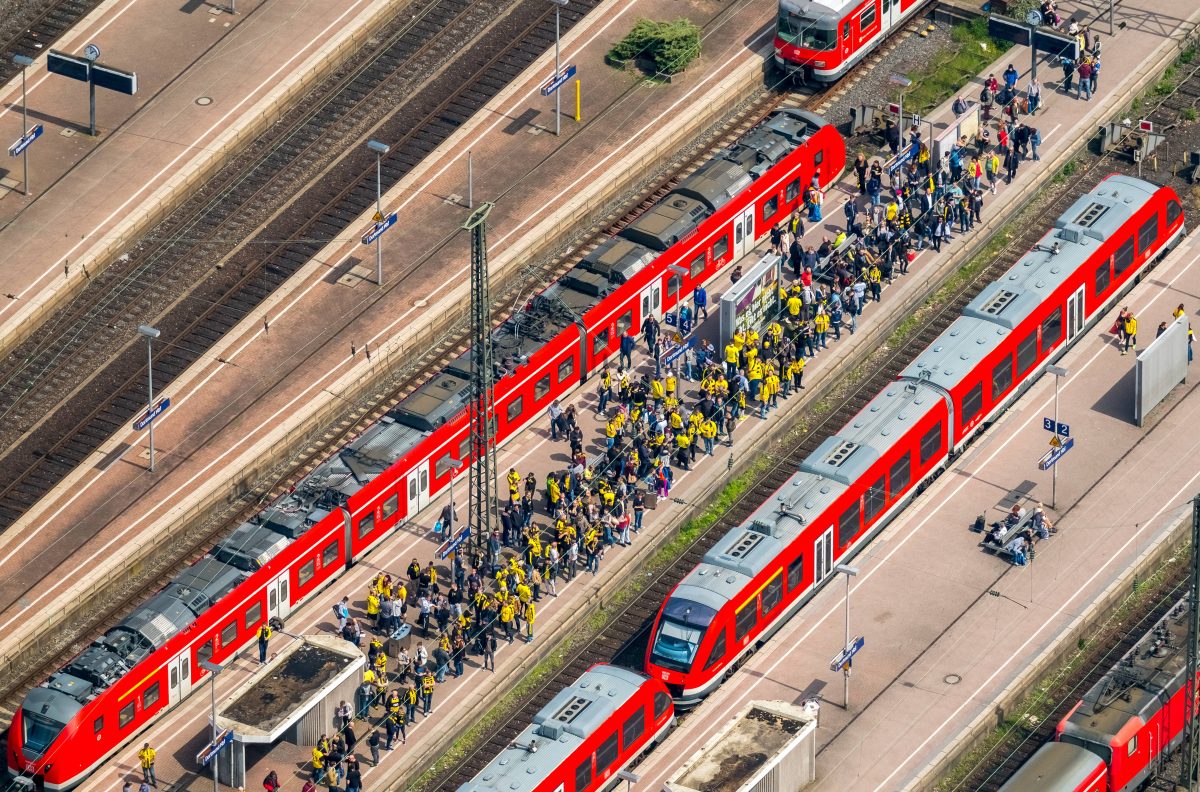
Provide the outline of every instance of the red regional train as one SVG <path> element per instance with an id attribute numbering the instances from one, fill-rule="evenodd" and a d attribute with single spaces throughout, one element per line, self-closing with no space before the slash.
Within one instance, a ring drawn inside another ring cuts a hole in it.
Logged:
<path id="1" fill-rule="evenodd" d="M 616 774 L 661 740 L 674 724 L 672 700 L 664 684 L 629 670 L 605 664 L 594 665 L 569 687 L 563 689 L 535 715 L 531 723 L 471 781 L 460 786 L 456 792 L 594 792 L 614 786 Z"/>
<path id="2" fill-rule="evenodd" d="M 252 641 L 260 624 L 283 619 L 413 516 L 450 483 L 452 458 L 469 462 L 468 380 L 471 362 L 469 351 L 298 484 L 294 489 L 235 532 L 28 695 L 10 725 L 6 765 L 20 783 L 61 791 L 75 786 L 155 718 L 184 699 L 207 677 L 199 661 L 224 662 Z M 505 441 L 618 352 L 621 334 L 638 328 L 646 316 L 662 317 L 728 263 L 744 255 L 774 222 L 787 218 L 813 180 L 826 187 L 845 169 L 845 144 L 835 128 L 816 115 L 797 109 L 778 110 L 701 168 L 494 332 L 497 377 L 494 391 L 497 441 Z"/>
<path id="3" fill-rule="evenodd" d="M 1006 273 L 972 300 L 960 316 L 890 385 L 800 464 L 800 470 L 742 524 L 723 536 L 666 599 L 657 615 L 645 658 L 645 673 L 667 683 L 679 707 L 692 705 L 708 694 L 829 580 L 836 564 L 854 556 L 927 481 L 941 472 L 952 457 L 1133 285 L 1142 271 L 1184 235 L 1184 216 L 1175 191 L 1122 175 L 1111 175 L 1070 207 L 1039 242 Z"/>
<path id="4" fill-rule="evenodd" d="M 913 17 L 928 0 L 780 0 L 774 48 L 774 61 L 789 77 L 807 82 L 830 83 L 838 79 L 864 58 L 896 29 Z"/>
<path id="5" fill-rule="evenodd" d="M 1057 725 L 1055 741 L 1042 746 L 1001 788 L 999 792 L 1128 792 L 1141 788 L 1164 759 L 1181 741 L 1186 720 L 1186 650 L 1188 634 L 1187 603 L 1181 603 L 1097 683 L 1085 695 Z"/>

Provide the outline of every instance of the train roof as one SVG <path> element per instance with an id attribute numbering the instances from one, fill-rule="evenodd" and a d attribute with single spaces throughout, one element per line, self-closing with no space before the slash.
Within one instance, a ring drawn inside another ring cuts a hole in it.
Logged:
<path id="1" fill-rule="evenodd" d="M 664 251 L 689 234 L 704 220 L 712 214 L 711 210 L 701 201 L 674 190 L 645 212 L 620 232 L 621 236 L 631 241 L 660 252 Z"/>
<path id="2" fill-rule="evenodd" d="M 780 13 L 788 12 L 836 27 L 843 13 L 856 5 L 861 0 L 780 0 Z"/>
<path id="3" fill-rule="evenodd" d="M 901 378 L 913 381 L 926 381 L 948 390 L 960 382 L 964 374 L 975 369 L 1000 343 L 1009 330 L 990 321 L 964 316 L 958 318 L 901 373 Z"/>
<path id="4" fill-rule="evenodd" d="M 758 174 L 750 172 L 744 163 L 722 157 L 710 160 L 681 182 L 674 193 L 695 199 L 714 211 L 727 203 L 748 186 Z M 753 151 L 746 150 L 752 164 L 757 161 Z"/>
<path id="5" fill-rule="evenodd" d="M 657 254 L 644 246 L 618 236 L 614 236 L 605 241 L 585 257 L 580 266 L 605 277 L 611 284 L 620 285 L 630 279 L 656 258 Z"/>
<path id="6" fill-rule="evenodd" d="M 443 424 L 466 407 L 469 396 L 469 381 L 467 377 L 455 372 L 443 371 L 421 386 L 397 405 L 388 415 L 397 422 L 424 432 L 430 432 Z M 419 436 L 414 436 L 413 445 L 420 440 Z"/>
<path id="7" fill-rule="evenodd" d="M 459 792 L 529 792 L 567 760 L 586 738 L 606 723 L 618 709 L 632 698 L 646 681 L 645 677 L 632 671 L 608 665 L 597 665 L 587 671 L 568 687 L 563 689 L 534 716 L 532 724 L 525 729 L 471 781 L 459 787 Z"/>
<path id="8" fill-rule="evenodd" d="M 1057 742 L 1051 742 L 1044 745 L 1001 786 L 999 792 L 1039 792 L 1050 789 L 1080 789 L 1084 782 L 1094 778 L 1098 768 L 1104 767 L 1100 757 L 1078 746 Z"/>

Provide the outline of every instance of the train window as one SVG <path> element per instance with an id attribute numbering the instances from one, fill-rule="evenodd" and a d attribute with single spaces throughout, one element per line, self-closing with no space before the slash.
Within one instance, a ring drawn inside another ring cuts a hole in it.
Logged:
<path id="1" fill-rule="evenodd" d="M 617 320 L 616 327 L 618 334 L 624 334 L 632 325 L 632 309 L 631 309 L 620 316 Z"/>
<path id="2" fill-rule="evenodd" d="M 609 342 L 609 331 L 607 328 L 600 331 L 593 340 L 592 345 L 592 355 L 600 355 L 608 348 Z"/>
<path id="3" fill-rule="evenodd" d="M 1138 749 L 1137 744 L 1137 736 L 1135 733 L 1129 740 L 1127 744 L 1127 755 L 1132 756 L 1136 754 Z"/>
<path id="4" fill-rule="evenodd" d="M 1044 353 L 1060 340 L 1062 336 L 1062 309 L 1060 306 L 1042 322 L 1042 351 Z"/>
<path id="5" fill-rule="evenodd" d="M 622 744 L 627 751 L 643 736 L 645 719 L 643 710 L 640 708 L 624 721 L 622 728 Z"/>
<path id="6" fill-rule="evenodd" d="M 1018 345 L 1016 354 L 1017 370 L 1018 375 L 1027 372 L 1036 361 L 1037 357 L 1037 333 L 1031 333 Z"/>
<path id="7" fill-rule="evenodd" d="M 145 690 L 142 697 L 143 709 L 148 709 L 155 704 L 160 698 L 160 682 L 155 682 Z"/>
<path id="8" fill-rule="evenodd" d="M 1115 253 L 1113 261 L 1115 274 L 1119 276 L 1133 264 L 1134 256 L 1134 244 L 1131 238 L 1120 246 Z"/>
<path id="9" fill-rule="evenodd" d="M 962 401 L 961 408 L 960 425 L 964 426 L 978 415 L 982 407 L 982 382 L 979 382 L 965 394 Z"/>
<path id="10" fill-rule="evenodd" d="M 1144 255 L 1153 247 L 1157 240 L 1158 234 L 1157 214 L 1152 216 L 1140 227 L 1138 235 L 1138 251 Z"/>
<path id="11" fill-rule="evenodd" d="M 899 496 L 907 487 L 911 481 L 910 456 L 906 451 L 892 466 L 889 472 L 889 490 L 890 496 L 893 500 Z"/>
<path id="12" fill-rule="evenodd" d="M 385 500 L 382 507 L 382 517 L 385 519 L 389 518 L 398 512 L 398 495 L 394 494 Z"/>
<path id="13" fill-rule="evenodd" d="M 781 600 L 783 588 L 783 580 L 782 575 L 777 573 L 767 584 L 764 588 L 762 594 L 761 608 L 764 616 L 768 614 L 775 609 Z"/>
<path id="14" fill-rule="evenodd" d="M 820 165 L 823 161 L 823 150 L 819 150 L 814 153 L 813 160 L 813 165 Z"/>
<path id="15" fill-rule="evenodd" d="M 673 273 L 668 279 L 666 287 L 666 293 L 668 297 L 676 295 L 679 291 L 682 285 L 682 280 L 679 274 Z"/>
<path id="16" fill-rule="evenodd" d="M 1179 203 L 1171 199 L 1168 203 L 1166 213 L 1166 222 L 1168 228 L 1175 223 L 1182 213 L 1181 207 Z"/>
<path id="17" fill-rule="evenodd" d="M 882 8 L 883 12 L 887 12 L 891 9 L 892 5 L 892 0 L 883 0 Z"/>
<path id="18" fill-rule="evenodd" d="M 942 440 L 942 429 L 939 421 L 923 436 L 920 445 L 920 464 L 923 468 L 940 455 L 943 447 Z"/>
<path id="19" fill-rule="evenodd" d="M 707 261 L 705 253 L 699 253 L 692 261 L 689 267 L 689 276 L 694 278 L 702 274 L 706 266 Z"/>
<path id="20" fill-rule="evenodd" d="M 331 566 L 337 563 L 339 559 L 339 542 L 336 540 L 329 543 L 322 551 L 322 568 Z"/>
<path id="21" fill-rule="evenodd" d="M 785 200 L 790 203 L 798 198 L 800 193 L 800 184 L 799 179 L 794 179 L 785 187 Z"/>
<path id="22" fill-rule="evenodd" d="M 550 375 L 547 374 L 535 382 L 534 389 L 534 395 L 535 401 L 539 401 L 549 393 L 551 388 Z"/>
<path id="23" fill-rule="evenodd" d="M 261 602 L 257 602 L 248 609 L 245 616 L 245 625 L 247 630 L 251 630 L 261 621 L 263 609 Z"/>
<path id="24" fill-rule="evenodd" d="M 309 582 L 315 576 L 315 560 L 309 560 L 298 569 L 298 585 L 302 586 Z"/>
<path id="25" fill-rule="evenodd" d="M 718 664 L 725 654 L 726 639 L 725 638 L 725 631 L 722 630 L 718 632 L 712 648 L 710 652 L 705 666 L 705 670 L 713 667 Z"/>
<path id="26" fill-rule="evenodd" d="M 181 679 L 185 681 L 189 679 L 190 673 L 190 662 L 188 658 L 184 658 L 180 665 L 181 675 Z"/>
<path id="27" fill-rule="evenodd" d="M 618 733 L 614 733 L 602 743 L 597 750 L 596 757 L 596 772 L 602 774 L 617 761 L 618 755 Z"/>
<path id="28" fill-rule="evenodd" d="M 1001 362 L 994 367 L 992 378 L 992 393 L 993 401 L 998 400 L 1011 387 L 1013 380 L 1013 358 L 1011 354 L 1006 356 Z"/>
<path id="29" fill-rule="evenodd" d="M 735 640 L 740 641 L 748 635 L 756 623 L 757 619 L 757 609 L 755 600 L 752 600 L 743 606 L 741 610 L 736 613 L 735 620 Z"/>
<path id="30" fill-rule="evenodd" d="M 507 420 L 511 423 L 517 421 L 520 417 L 523 411 L 523 396 L 518 396 L 510 402 L 506 410 Z"/>
<path id="31" fill-rule="evenodd" d="M 713 247 L 713 258 L 715 262 L 722 259 L 728 254 L 729 248 L 729 243 L 728 236 L 722 236 L 715 241 Z"/>
<path id="32" fill-rule="evenodd" d="M 799 588 L 803 580 L 804 566 L 804 560 L 802 554 L 792 561 L 788 567 L 788 578 L 787 582 L 789 591 L 794 591 Z"/>
<path id="33" fill-rule="evenodd" d="M 1095 294 L 1098 296 L 1102 295 L 1109 287 L 1111 280 L 1111 273 L 1110 262 L 1106 259 L 1099 265 L 1095 271 Z"/>
<path id="34" fill-rule="evenodd" d="M 885 504 L 885 493 L 884 478 L 881 476 L 875 483 L 868 487 L 864 494 L 864 511 L 863 520 L 864 524 L 869 524 L 875 520 L 882 512 Z"/>
<path id="35" fill-rule="evenodd" d="M 851 27 L 850 23 L 846 23 L 843 28 L 843 41 L 849 41 L 851 34 Z"/>
<path id="36" fill-rule="evenodd" d="M 576 768 L 576 774 L 575 789 L 580 790 L 586 789 L 590 786 L 592 779 L 592 758 L 590 755 Z"/>
<path id="37" fill-rule="evenodd" d="M 364 515 L 359 522 L 358 531 L 358 537 L 361 539 L 370 534 L 375 529 L 375 516 L 373 510 Z"/>
<path id="38" fill-rule="evenodd" d="M 669 695 L 660 691 L 655 693 L 654 700 L 654 720 L 658 720 L 660 717 L 668 712 L 671 706 L 671 699 Z"/>
<path id="39" fill-rule="evenodd" d="M 839 519 L 838 538 L 839 549 L 849 544 L 854 537 L 858 532 L 859 528 L 861 511 L 859 502 L 856 501 L 852 507 L 846 510 Z"/>
<path id="40" fill-rule="evenodd" d="M 238 631 L 238 626 L 236 620 L 226 625 L 220 632 L 220 641 L 222 646 L 229 646 L 235 643 Z"/>
<path id="41" fill-rule="evenodd" d="M 278 607 L 278 596 L 276 590 L 272 587 L 268 593 L 269 608 L 273 611 Z"/>
<path id="42" fill-rule="evenodd" d="M 178 668 L 172 667 L 170 670 L 169 679 L 169 683 L 172 690 L 178 687 L 179 679 Z"/>
<path id="43" fill-rule="evenodd" d="M 876 20 L 876 9 L 873 2 L 860 14 L 859 26 L 860 32 L 866 32 L 870 26 L 874 24 Z"/>
<path id="44" fill-rule="evenodd" d="M 104 720 L 103 715 L 94 719 L 93 725 L 94 733 L 98 733 L 102 732 Z"/>
<path id="45" fill-rule="evenodd" d="M 575 362 L 573 357 L 565 360 L 559 365 L 557 377 L 559 383 L 566 382 L 573 374 L 575 370 Z"/>
<path id="46" fill-rule="evenodd" d="M 470 435 L 468 434 L 460 443 L 458 451 L 458 459 L 465 461 L 471 456 L 472 448 Z"/>
<path id="47" fill-rule="evenodd" d="M 121 708 L 119 712 L 119 726 L 123 728 L 130 724 L 134 719 L 135 707 L 133 702 L 130 703 Z"/>
<path id="48" fill-rule="evenodd" d="M 779 202 L 778 196 L 773 196 L 764 203 L 762 213 L 762 219 L 763 223 L 769 223 L 772 217 L 778 212 Z"/>

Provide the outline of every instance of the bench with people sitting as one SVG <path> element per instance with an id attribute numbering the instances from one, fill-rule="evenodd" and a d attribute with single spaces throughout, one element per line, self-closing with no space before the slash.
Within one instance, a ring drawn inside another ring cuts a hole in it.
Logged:
<path id="1" fill-rule="evenodd" d="M 978 546 L 985 552 L 998 556 L 1017 566 L 1024 566 L 1034 558 L 1034 545 L 1057 531 L 1047 517 L 1040 502 L 1033 512 L 1029 513 L 1016 503 L 1002 521 L 993 522 Z M 977 523 L 982 531 L 979 519 Z"/>

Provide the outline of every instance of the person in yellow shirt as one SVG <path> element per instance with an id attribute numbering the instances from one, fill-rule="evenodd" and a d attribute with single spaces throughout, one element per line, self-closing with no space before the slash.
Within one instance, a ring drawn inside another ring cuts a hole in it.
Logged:
<path id="1" fill-rule="evenodd" d="M 1124 319 L 1123 327 L 1125 335 L 1124 345 L 1121 354 L 1125 355 L 1132 346 L 1136 353 L 1136 345 L 1137 321 L 1135 316 L 1130 312 Z"/>
<path id="2" fill-rule="evenodd" d="M 704 443 L 706 454 L 709 456 L 713 456 L 715 440 L 717 433 L 717 426 L 715 421 L 710 418 L 701 423 L 699 429 L 700 435 Z"/>
<path id="3" fill-rule="evenodd" d="M 138 753 L 138 758 L 143 774 L 144 782 L 157 788 L 157 783 L 155 771 L 156 752 L 147 741 Z"/>
<path id="4" fill-rule="evenodd" d="M 534 624 L 536 613 L 535 604 L 531 601 L 526 601 L 524 605 L 522 616 L 526 629 L 526 634 L 525 641 L 528 643 L 532 642 L 534 635 Z"/>
<path id="5" fill-rule="evenodd" d="M 814 320 L 814 326 L 816 334 L 816 342 L 819 347 L 823 349 L 827 349 L 827 334 L 830 324 L 829 315 L 823 312 L 818 312 Z"/>

